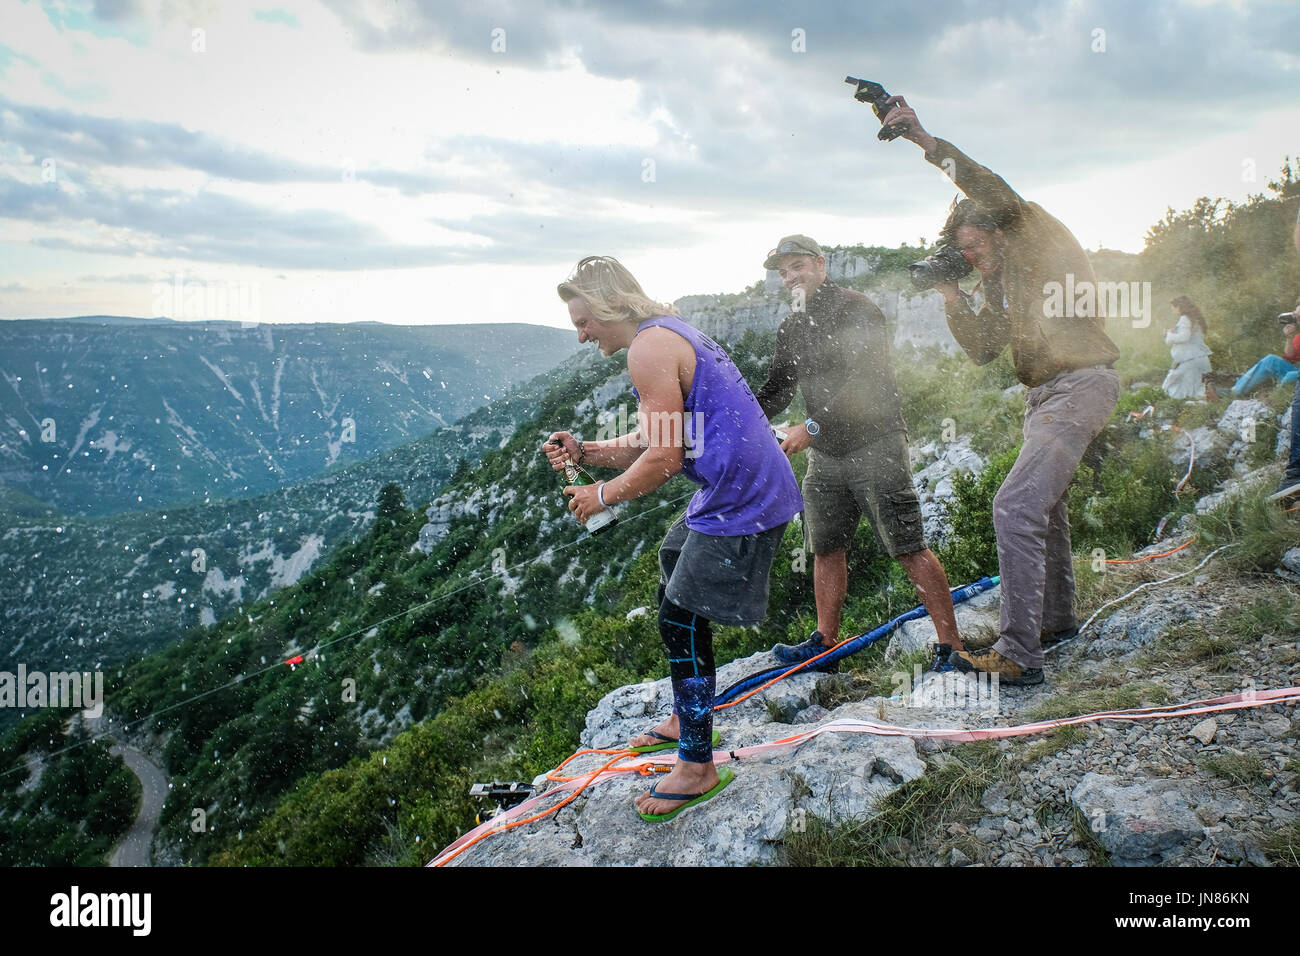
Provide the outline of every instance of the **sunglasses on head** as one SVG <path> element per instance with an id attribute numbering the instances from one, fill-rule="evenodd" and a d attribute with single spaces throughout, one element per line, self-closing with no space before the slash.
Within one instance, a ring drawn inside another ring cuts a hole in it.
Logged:
<path id="1" fill-rule="evenodd" d="M 768 258 L 790 254 L 807 255 L 814 255 L 809 250 L 791 241 L 787 241 L 780 244 L 768 252 L 767 257 Z"/>

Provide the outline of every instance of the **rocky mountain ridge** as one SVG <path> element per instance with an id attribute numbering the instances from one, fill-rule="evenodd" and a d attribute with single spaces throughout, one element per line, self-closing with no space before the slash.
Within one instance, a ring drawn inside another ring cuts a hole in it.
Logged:
<path id="1" fill-rule="evenodd" d="M 924 731 L 1003 727 L 1026 723 L 1051 707 L 1065 671 L 1071 684 L 1140 682 L 1141 692 L 1128 706 L 1198 701 L 1244 691 L 1300 686 L 1300 634 L 1268 635 L 1251 651 L 1244 678 L 1227 679 L 1195 667 L 1153 671 L 1144 664 L 1144 651 L 1168 633 L 1173 622 L 1210 622 L 1231 612 L 1231 602 L 1204 599 L 1221 579 L 1207 575 L 1202 584 L 1172 588 L 1155 611 L 1139 602 L 1117 610 L 1048 660 L 1049 682 L 1038 688 L 995 687 L 992 699 L 969 678 L 930 674 L 909 692 L 837 702 L 854 693 L 851 681 L 839 675 L 797 674 L 716 718 L 725 753 L 829 727 L 814 737 L 734 762 L 737 778 L 720 796 L 665 825 L 641 825 L 630 800 L 648 784 L 639 774 L 622 774 L 591 787 L 553 817 L 490 837 L 453 861 L 453 865 L 740 865 L 783 863 L 782 846 L 816 819 L 833 825 L 872 819 L 890 794 L 942 766 L 947 755 L 969 743 L 925 736 Z M 1094 839 L 1113 865 L 1210 865 L 1216 862 L 1268 865 L 1262 847 L 1272 832 L 1300 821 L 1300 769 L 1294 758 L 1300 735 L 1296 694 L 1285 702 L 1215 714 L 1096 722 L 1085 730 L 1000 740 L 992 744 L 1010 772 L 992 775 L 964 821 L 955 818 L 928 844 L 895 843 L 891 848 L 912 865 L 1070 866 L 1096 862 Z M 670 682 L 665 680 L 617 689 L 589 713 L 581 746 L 616 749 L 666 716 L 673 705 Z M 719 671 L 719 687 L 776 663 L 766 652 L 727 665 Z M 972 613 L 961 615 L 964 635 L 997 626 L 997 593 Z M 593 755 L 566 767 L 573 777 L 595 771 L 609 756 Z M 1216 768 L 1231 758 L 1244 765 L 1247 785 Z M 895 676 L 904 691 L 919 674 L 919 666 Z M 894 728 L 882 734 L 844 726 L 845 722 Z M 1300 548 L 1287 563 L 1300 569 Z M 1081 831 L 1076 815 L 1090 822 Z"/>
<path id="2" fill-rule="evenodd" d="M 199 500 L 252 495 L 299 483 L 342 463 L 362 461 L 445 426 L 551 366 L 574 349 L 571 333 L 541 326 L 394 326 L 377 323 L 253 325 L 234 323 L 74 319 L 70 320 L 6 320 L 0 329 L 0 483 L 66 514 L 98 515 L 184 505 Z"/>
<path id="3" fill-rule="evenodd" d="M 491 835 L 452 859 L 451 865 L 741 865 L 791 862 L 804 846 L 826 848 L 829 834 L 876 833 L 867 862 L 921 865 L 1054 866 L 1111 865 L 1293 865 L 1300 828 L 1300 614 L 1295 587 L 1300 581 L 1300 546 L 1278 555 L 1276 572 L 1245 582 L 1219 558 L 1190 550 L 1204 522 L 1278 476 L 1276 464 L 1247 468 L 1242 423 L 1287 425 L 1262 402 L 1238 399 L 1186 442 L 1235 465 L 1232 476 L 1199 500 L 1174 535 L 1107 569 L 1109 592 L 1123 592 L 1076 638 L 1048 650 L 1047 683 L 1036 687 L 993 686 L 954 674 L 921 674 L 936 633 L 927 618 L 905 624 L 892 635 L 884 658 L 888 692 L 864 686 L 854 673 L 792 675 L 761 694 L 715 714 L 722 755 L 736 771 L 736 780 L 718 796 L 663 825 L 640 822 L 630 802 L 650 781 L 635 773 L 606 775 L 553 815 Z M 668 715 L 673 704 L 670 681 L 664 679 L 614 689 L 588 713 L 581 747 L 615 750 Z M 1245 700 L 1231 709 L 1093 721 L 980 743 L 961 741 L 959 733 L 1129 708 L 1164 708 L 1236 695 Z M 898 792 L 924 793 L 926 777 L 956 782 L 946 806 L 903 836 L 897 835 Z M 957 606 L 959 627 L 967 643 L 984 647 L 998 632 L 999 588 Z M 777 663 L 767 652 L 720 667 L 718 688 Z M 594 753 L 569 764 L 562 773 L 582 779 L 611 758 Z M 1287 688 L 1291 696 L 1253 707 L 1257 695 Z M 533 782 L 540 790 L 555 786 L 542 773 Z M 1270 451 L 1284 458 L 1288 442 L 1280 439 Z M 754 747 L 762 751 L 735 759 L 735 752 Z"/>
<path id="4" fill-rule="evenodd" d="M 766 270 L 764 278 L 754 290 L 736 295 L 690 295 L 675 301 L 684 319 L 717 341 L 738 341 L 747 329 L 758 332 L 775 331 L 790 312 L 789 298 L 775 270 Z M 942 296 L 932 291 L 917 294 L 909 290 L 886 290 L 869 290 L 865 293 L 882 310 L 893 333 L 893 347 L 898 349 L 909 345 L 924 348 L 933 347 L 954 355 L 960 350 L 947 328 Z M 827 275 L 834 281 L 849 284 L 875 274 L 879 267 L 879 261 L 845 249 L 827 249 Z"/>

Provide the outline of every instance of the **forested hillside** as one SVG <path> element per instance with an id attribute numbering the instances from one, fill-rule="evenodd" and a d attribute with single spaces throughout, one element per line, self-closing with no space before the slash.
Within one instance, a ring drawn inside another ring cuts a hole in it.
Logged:
<path id="1" fill-rule="evenodd" d="M 374 519 L 379 489 L 387 482 L 398 482 L 410 495 L 428 499 L 460 469 L 467 469 L 487 451 L 496 450 L 524 416 L 529 415 L 555 379 L 543 374 L 450 425 L 363 462 L 335 468 L 309 481 L 252 497 L 211 500 L 182 507 L 94 518 L 12 514 L 0 537 L 0 559 L 9 571 L 9 585 L 0 601 L 0 660 L 22 661 L 29 667 L 116 668 L 169 644 L 194 625 L 208 626 L 280 588 L 290 585 L 337 547 L 360 536 Z M 6 725 L 14 711 L 0 711 L 0 726 Z"/>

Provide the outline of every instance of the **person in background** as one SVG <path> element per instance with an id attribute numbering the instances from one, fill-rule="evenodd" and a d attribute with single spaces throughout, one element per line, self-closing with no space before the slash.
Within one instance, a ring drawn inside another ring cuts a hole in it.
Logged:
<path id="1" fill-rule="evenodd" d="M 1298 375 L 1291 408 L 1291 430 L 1289 460 L 1285 475 L 1270 500 L 1288 502 L 1300 494 L 1300 375 Z M 1297 324 L 1293 322 L 1287 325 L 1284 330 L 1287 335 L 1292 336 L 1286 353 L 1293 362 L 1300 362 L 1300 335 L 1297 335 Z M 1297 253 L 1300 253 L 1300 209 L 1298 209 L 1297 219 L 1293 235 L 1293 243 Z M 1300 299 L 1297 299 L 1296 306 L 1293 310 L 1292 316 L 1300 321 Z"/>
<path id="2" fill-rule="evenodd" d="M 651 823 L 665 820 L 719 792 L 734 776 L 728 767 L 719 771 L 713 760 L 712 710 L 715 696 L 715 664 L 711 624 L 757 625 L 766 617 L 771 565 L 787 524 L 803 506 L 793 473 L 745 379 L 721 347 L 680 318 L 673 307 L 650 300 L 625 266 L 609 256 L 584 258 L 556 291 L 567 307 L 580 343 L 594 342 L 606 358 L 626 347 L 628 372 L 638 401 L 638 426 L 635 432 L 605 441 L 584 443 L 565 430 L 552 434 L 542 448 L 555 470 L 562 470 L 566 457 L 580 464 L 622 469 L 620 475 L 595 484 L 565 487 L 570 509 L 582 523 L 607 507 L 652 493 L 680 472 L 700 486 L 685 512 L 670 528 L 659 550 L 658 626 L 666 648 L 675 704 L 673 715 L 629 744 L 632 748 L 677 744 L 679 758 L 671 771 L 635 801 L 638 812 Z"/>
<path id="3" fill-rule="evenodd" d="M 1182 294 L 1170 302 L 1177 318 L 1176 326 L 1165 333 L 1165 343 L 1170 346 L 1173 366 L 1161 385 L 1166 394 L 1175 399 L 1206 399 L 1206 390 L 1203 377 L 1212 371 L 1208 357 L 1211 353 L 1203 338 L 1208 332 L 1207 324 L 1200 310 L 1188 296 Z"/>
<path id="4" fill-rule="evenodd" d="M 1294 334 L 1294 324 L 1287 324 L 1283 329 L 1287 337 L 1281 355 L 1272 354 L 1264 356 L 1242 375 L 1233 386 L 1231 391 L 1234 397 L 1244 397 L 1262 386 L 1273 384 L 1288 385 L 1300 381 L 1300 368 L 1296 367 L 1300 359 L 1300 355 L 1292 338 Z M 1292 314 L 1300 314 L 1300 300 L 1297 300 L 1296 307 Z M 1289 333 L 1285 332 L 1287 327 L 1293 330 Z"/>
<path id="5" fill-rule="evenodd" d="M 1282 502 L 1289 502 L 1300 495 L 1300 374 L 1297 379 L 1291 407 L 1291 433 L 1288 465 L 1279 486 L 1270 499 Z M 1292 362 L 1300 362 L 1300 337 L 1296 321 L 1284 326 L 1284 333 L 1291 338 L 1283 354 Z M 1300 210 L 1298 210 L 1293 236 L 1294 248 L 1300 254 Z M 1300 320 L 1300 299 L 1298 299 L 1292 313 L 1293 318 Z"/>

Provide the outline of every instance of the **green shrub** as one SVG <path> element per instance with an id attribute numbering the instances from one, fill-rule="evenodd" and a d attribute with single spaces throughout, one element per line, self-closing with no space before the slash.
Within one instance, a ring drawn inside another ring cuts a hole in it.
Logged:
<path id="1" fill-rule="evenodd" d="M 1199 495 L 1207 493 L 1219 479 L 1216 474 L 1196 468 L 1180 497 L 1173 490 L 1184 472 L 1169 459 L 1170 440 L 1163 433 L 1145 439 L 1120 437 L 1113 448 L 1103 456 L 1099 475 L 1092 465 L 1082 464 L 1070 492 L 1070 520 L 1073 551 L 1084 554 L 1100 547 L 1111 557 L 1127 556 L 1150 543 L 1161 517 L 1171 515 L 1167 527 L 1180 515 L 1191 510 Z M 1134 425 L 1116 427 L 1131 430 Z"/>
<path id="2" fill-rule="evenodd" d="M 993 499 L 1020 452 L 1018 447 L 990 459 L 979 476 L 959 472 L 953 476 L 955 499 L 949 513 L 951 536 L 937 551 L 951 583 L 968 582 L 985 575 L 996 575 L 998 571 L 996 538 L 993 526 Z"/>
<path id="3" fill-rule="evenodd" d="M 1230 496 L 1209 513 L 1198 517 L 1197 525 L 1201 548 L 1207 551 L 1226 545 L 1232 545 L 1220 555 L 1223 563 L 1242 571 L 1272 573 L 1284 552 L 1295 545 L 1300 538 L 1300 512 L 1286 512 L 1266 498 L 1272 489 L 1264 485 Z"/>

